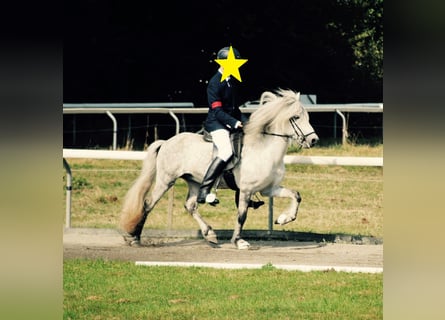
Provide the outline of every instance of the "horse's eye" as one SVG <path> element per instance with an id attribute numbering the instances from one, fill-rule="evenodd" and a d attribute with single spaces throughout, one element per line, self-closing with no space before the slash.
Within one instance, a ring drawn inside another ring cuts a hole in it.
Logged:
<path id="1" fill-rule="evenodd" d="M 295 120 L 297 120 L 301 117 L 297 116 L 294 116 L 293 119 Z"/>

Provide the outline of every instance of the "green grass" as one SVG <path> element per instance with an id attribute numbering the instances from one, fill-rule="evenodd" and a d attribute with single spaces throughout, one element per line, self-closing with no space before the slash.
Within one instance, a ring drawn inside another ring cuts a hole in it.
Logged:
<path id="1" fill-rule="evenodd" d="M 383 237 L 383 167 L 324 166 L 302 165 L 287 165 L 285 178 L 282 185 L 300 192 L 303 198 L 297 220 L 284 226 L 274 226 L 275 230 L 326 233 L 342 233 Z M 131 184 L 139 174 L 141 161 L 90 160 L 86 159 L 68 159 L 73 173 L 72 212 L 72 227 L 117 228 L 122 200 Z M 167 213 L 168 201 L 168 193 L 162 198 L 148 218 L 145 227 L 152 229 L 177 229 L 198 230 L 197 224 L 187 213 L 183 207 L 186 194 L 186 185 L 182 180 L 178 180 L 174 188 L 174 200 L 172 225 L 168 225 Z M 200 207 L 200 214 L 216 229 L 232 229 L 235 223 L 236 209 L 233 199 L 235 193 L 230 190 L 219 190 L 218 197 L 221 202 L 217 207 L 204 206 Z M 363 156 L 382 157 L 383 153 L 383 145 L 329 145 L 331 146 L 299 150 L 298 155 Z M 250 210 L 244 229 L 267 229 L 268 221 L 267 197 L 266 205 L 257 210 Z M 274 216 L 275 218 L 288 206 L 288 199 L 274 198 Z M 63 188 L 65 185 L 65 172 L 63 171 Z M 62 202 L 65 206 L 65 196 Z"/>
<path id="2" fill-rule="evenodd" d="M 64 319 L 230 319 L 383 319 L 383 274 L 357 274 L 330 272 L 293 272 L 278 270 L 266 265 L 262 270 L 220 270 L 204 268 L 156 267 L 135 266 L 134 263 L 97 260 L 64 260 Z"/>

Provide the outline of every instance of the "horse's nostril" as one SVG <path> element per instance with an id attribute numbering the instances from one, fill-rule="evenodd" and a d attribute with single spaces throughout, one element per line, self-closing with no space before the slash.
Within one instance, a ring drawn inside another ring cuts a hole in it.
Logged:
<path id="1" fill-rule="evenodd" d="M 314 145 L 318 142 L 319 139 L 315 138 L 314 137 L 311 141 L 311 144 Z"/>

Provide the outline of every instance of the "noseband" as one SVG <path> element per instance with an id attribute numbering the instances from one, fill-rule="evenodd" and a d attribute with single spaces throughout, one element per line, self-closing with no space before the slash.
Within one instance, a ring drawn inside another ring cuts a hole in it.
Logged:
<path id="1" fill-rule="evenodd" d="M 314 131 L 313 131 L 307 134 L 304 134 L 304 133 L 298 125 L 296 121 L 300 118 L 297 116 L 295 116 L 289 119 L 289 120 L 293 129 L 295 133 L 294 135 L 289 135 L 274 133 L 263 131 L 262 133 L 266 135 L 270 135 L 275 136 L 282 137 L 286 139 L 295 139 L 298 143 L 301 147 L 302 146 L 306 143 L 308 146 L 309 144 L 306 138 L 310 135 L 316 132 Z"/>

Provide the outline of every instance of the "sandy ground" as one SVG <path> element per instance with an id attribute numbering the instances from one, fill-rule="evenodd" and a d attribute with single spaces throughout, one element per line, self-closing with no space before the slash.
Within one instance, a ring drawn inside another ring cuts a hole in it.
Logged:
<path id="1" fill-rule="evenodd" d="M 337 243 L 313 241 L 298 241 L 264 240 L 258 241 L 248 240 L 252 247 L 248 250 L 239 250 L 232 246 L 229 240 L 220 240 L 218 246 L 212 246 L 202 239 L 188 239 L 160 237 L 142 238 L 143 247 L 135 248 L 127 246 L 117 230 L 105 229 L 88 229 L 65 229 L 63 238 L 64 252 L 64 259 L 80 258 L 95 259 L 103 259 L 127 261 L 188 262 L 247 264 L 297 265 L 310 266 L 332 266 L 370 268 L 383 268 L 383 244 L 365 244 Z"/>

